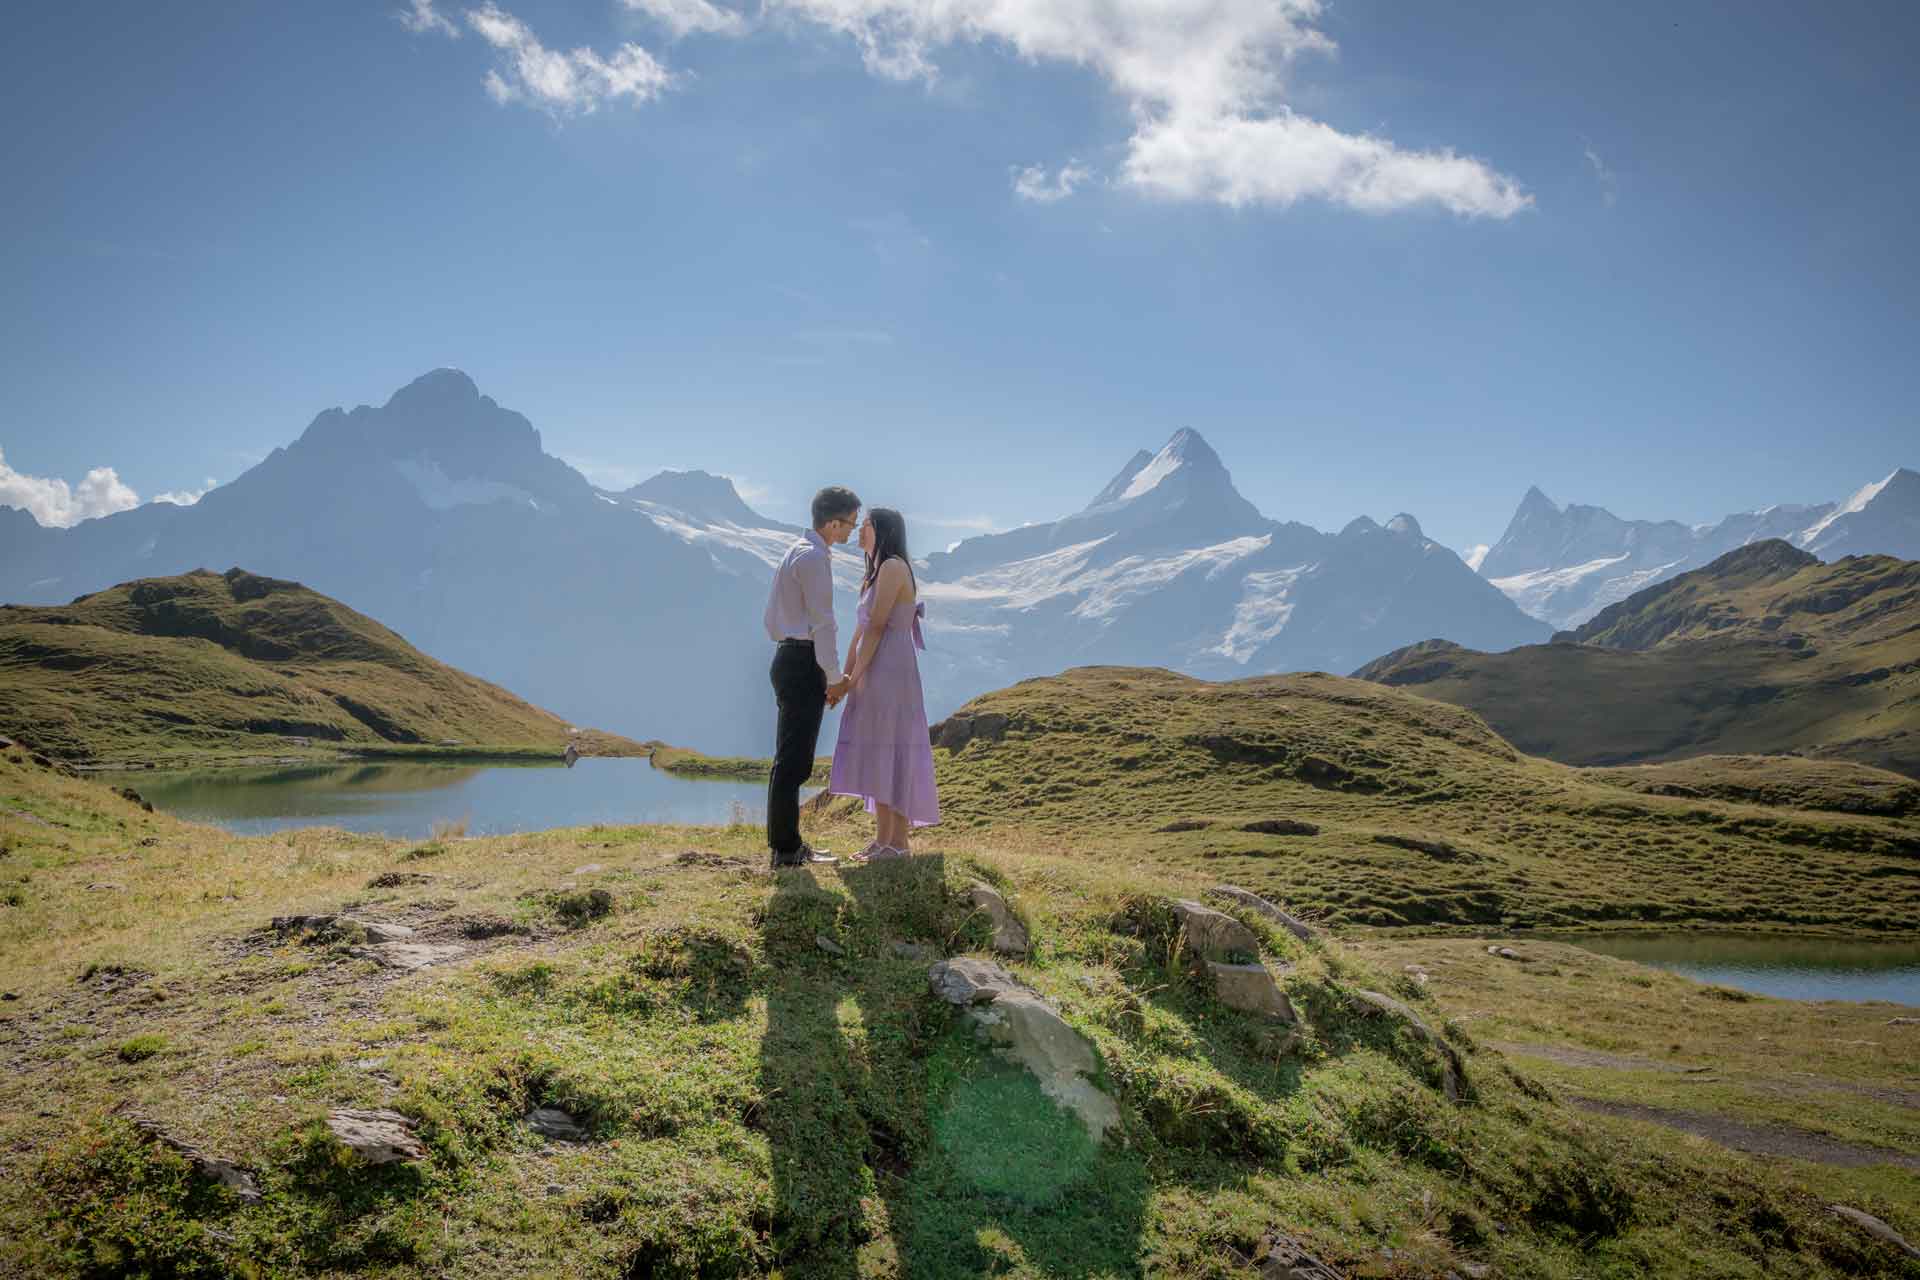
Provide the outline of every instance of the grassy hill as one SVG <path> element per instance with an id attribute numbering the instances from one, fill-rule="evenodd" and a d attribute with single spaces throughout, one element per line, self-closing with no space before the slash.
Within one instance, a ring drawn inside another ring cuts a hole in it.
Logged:
<path id="1" fill-rule="evenodd" d="M 1361 668 L 1357 676 L 1472 709 L 1522 750 L 1570 763 L 1600 765 L 1669 760 L 1695 755 L 1795 753 L 1823 759 L 1849 760 L 1920 777 L 1920 563 L 1879 556 L 1849 557 L 1829 565 L 1778 540 L 1753 544 L 1617 603 L 1553 643 L 1489 655 L 1435 640 L 1399 650 Z"/>
<path id="2" fill-rule="evenodd" d="M 570 739 L 565 721 L 493 685 L 435 661 L 380 624 L 296 583 L 262 577 L 237 569 L 129 582 L 58 607 L 0 606 L 0 732 L 75 762 L 161 761 L 186 757 L 276 755 L 309 749 L 515 751 L 558 754 Z M 585 742 L 599 754 L 645 750 L 623 739 L 597 733 Z"/>
<path id="3" fill-rule="evenodd" d="M 1520 754 L 1471 711 L 1375 683 L 1312 673 L 1211 684 L 1166 671 L 1087 667 L 980 697 L 936 729 L 943 815 L 951 828 L 1018 832 L 1032 847 L 1132 866 L 1174 867 L 1268 892 L 1332 921 L 1371 925 L 1569 928 L 1691 924 L 1911 932 L 1920 916 L 1920 784 L 1861 766 L 1788 760 L 1747 761 L 1713 779 L 1577 769 Z"/>
<path id="4" fill-rule="evenodd" d="M 1206 856 L 1206 833 L 1134 834 L 1165 817 L 1309 814 L 1381 866 L 1389 900 L 1401 851 L 1363 839 L 1363 830 L 1428 831 L 1415 814 L 1444 812 L 1449 839 L 1482 803 L 1527 853 L 1535 876 L 1582 877 L 1580 810 L 1602 803 L 1831 829 L 1832 816 L 1634 795 L 1512 754 L 1470 714 L 1371 685 L 1305 678 L 1213 687 L 1159 673 L 1085 671 L 977 703 L 941 760 L 957 822 L 912 863 L 764 875 L 758 829 L 596 828 L 415 844 L 321 829 L 245 839 L 139 810 L 104 787 L 0 754 L 0 1273 L 24 1276 L 525 1276 L 1042 1277 L 1255 1280 L 1287 1240 L 1351 1277 L 1739 1278 L 1920 1275 L 1920 1267 L 1827 1208 L 1855 1206 L 1920 1237 L 1914 1066 L 1887 1008 L 1752 1000 L 1539 942 L 1510 962 L 1462 940 L 1298 940 L 1240 912 L 1302 1020 L 1297 1041 L 1219 1004 L 1179 966 L 1165 903 L 1250 868 Z M 954 1009 L 928 994 L 927 955 L 982 952 L 990 931 L 965 894 L 975 879 L 998 885 L 1033 932 L 1033 953 L 1008 966 L 1096 1047 L 1121 1127 L 1096 1149 L 1027 1077 L 985 1054 Z M 1762 1158 L 1594 1108 L 1646 1081 L 1661 1105 L 1811 1143 L 1807 1158 Z M 369 1165 L 328 1138 L 333 1108 L 390 1109 L 413 1128 L 419 1157 Z M 1374 1012 L 1359 992 L 1388 992 L 1460 1050 L 1465 1086 L 1449 1101 L 1440 1057 L 1403 1019 Z M 437 956 L 420 970 L 375 960 L 367 930 L 400 926 Z M 241 1166 L 259 1193 L 251 1201 L 199 1174 L 178 1146 Z M 1227 840 L 1283 868 L 1325 859 L 1245 832 Z M 1798 873 L 1799 897 L 1816 903 L 1838 874 L 1815 845 Z M 527 1120 L 533 1107 L 562 1109 L 579 1131 L 546 1139 Z M 344 911 L 355 923 L 317 928 L 287 918 Z M 1483 830 L 1471 856 L 1515 855 Z"/>

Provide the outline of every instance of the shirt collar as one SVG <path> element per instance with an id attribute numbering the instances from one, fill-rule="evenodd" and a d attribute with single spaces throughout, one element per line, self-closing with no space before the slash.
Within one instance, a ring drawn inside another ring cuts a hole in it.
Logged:
<path id="1" fill-rule="evenodd" d="M 831 554 L 831 547 L 817 530 L 809 528 L 806 532 L 806 537 L 813 545 L 817 546 Z"/>

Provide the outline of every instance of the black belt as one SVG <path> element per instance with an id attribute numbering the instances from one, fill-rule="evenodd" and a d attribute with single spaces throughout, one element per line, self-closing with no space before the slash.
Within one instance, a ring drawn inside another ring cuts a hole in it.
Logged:
<path id="1" fill-rule="evenodd" d="M 804 646 L 808 648 L 814 647 L 814 643 L 811 639 L 791 638 L 782 638 L 777 644 L 781 646 Z"/>

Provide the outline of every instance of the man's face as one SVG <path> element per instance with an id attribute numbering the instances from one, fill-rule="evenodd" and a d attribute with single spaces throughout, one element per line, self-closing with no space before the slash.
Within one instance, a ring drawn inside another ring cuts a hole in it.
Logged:
<path id="1" fill-rule="evenodd" d="M 823 536 L 830 545 L 845 544 L 858 524 L 858 511 L 844 517 L 829 521 L 822 531 Z"/>

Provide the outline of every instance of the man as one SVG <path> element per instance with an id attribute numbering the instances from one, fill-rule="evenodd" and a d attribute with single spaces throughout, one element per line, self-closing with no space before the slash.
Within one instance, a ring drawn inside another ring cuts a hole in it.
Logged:
<path id="1" fill-rule="evenodd" d="M 774 575 L 764 620 L 767 633 L 776 646 L 770 674 L 778 708 L 774 762 L 770 772 L 767 805 L 767 835 L 773 869 L 835 860 L 804 845 L 799 830 L 799 790 L 812 772 L 824 710 L 844 697 L 850 683 L 840 670 L 832 595 L 831 546 L 845 543 L 858 525 L 861 500 L 847 488 L 831 486 L 817 492 L 811 506 L 812 529 L 792 547 Z"/>

